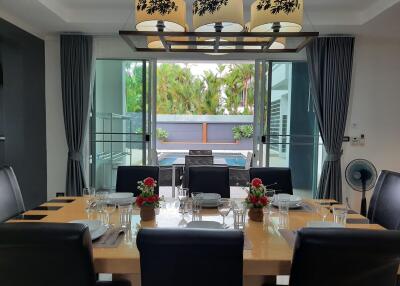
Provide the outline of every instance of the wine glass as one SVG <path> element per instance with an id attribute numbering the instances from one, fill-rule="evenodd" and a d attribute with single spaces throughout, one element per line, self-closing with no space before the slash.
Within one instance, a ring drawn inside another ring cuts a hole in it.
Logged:
<path id="1" fill-rule="evenodd" d="M 218 210 L 219 212 L 223 218 L 223 222 L 222 226 L 225 228 L 229 228 L 228 227 L 225 223 L 225 217 L 230 213 L 232 206 L 230 199 L 220 198 L 219 201 Z"/>
<path id="2" fill-rule="evenodd" d="M 272 212 L 272 204 L 275 194 L 275 190 L 268 189 L 265 191 L 265 195 L 268 199 L 268 203 L 267 208 L 268 214 L 271 214 Z"/>
<path id="3" fill-rule="evenodd" d="M 86 187 L 88 188 L 83 188 L 82 192 L 82 196 L 84 197 L 86 203 L 86 207 L 85 209 L 88 213 L 92 211 L 93 210 L 93 206 L 95 201 L 95 188 L 91 187 Z"/>
<path id="4" fill-rule="evenodd" d="M 178 191 L 178 199 L 180 203 L 180 212 L 184 215 L 186 211 L 185 207 L 187 199 L 188 199 L 189 189 L 187 188 L 179 188 Z"/>

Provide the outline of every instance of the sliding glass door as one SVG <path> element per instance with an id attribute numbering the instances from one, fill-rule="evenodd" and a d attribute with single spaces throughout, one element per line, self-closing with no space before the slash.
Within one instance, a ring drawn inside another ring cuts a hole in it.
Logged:
<path id="1" fill-rule="evenodd" d="M 257 136 L 254 146 L 255 152 L 255 166 L 290 167 L 292 172 L 293 186 L 296 194 L 311 197 L 316 187 L 318 168 L 318 134 L 316 126 L 315 117 L 310 100 L 308 71 L 306 62 L 260 62 L 256 63 L 258 70 L 256 81 L 259 106 L 255 120 Z"/>
<path id="2" fill-rule="evenodd" d="M 115 189 L 117 167 L 125 165 L 147 165 L 150 157 L 151 119 L 151 105 L 150 96 L 152 89 L 151 75 L 152 71 L 150 62 L 143 60 L 96 60 L 96 76 L 94 97 L 91 116 L 91 185 L 99 189 Z"/>

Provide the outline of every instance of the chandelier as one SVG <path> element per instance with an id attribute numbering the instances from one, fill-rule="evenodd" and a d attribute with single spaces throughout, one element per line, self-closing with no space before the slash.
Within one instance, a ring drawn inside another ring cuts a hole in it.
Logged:
<path id="1" fill-rule="evenodd" d="M 194 0 L 191 12 L 192 23 L 187 23 L 187 9 L 185 0 L 135 0 L 136 24 L 136 31 L 119 31 L 120 36 L 136 51 L 155 52 L 192 52 L 214 54 L 237 53 L 258 53 L 297 52 L 304 48 L 314 37 L 318 36 L 318 32 L 302 32 L 304 4 L 304 0 L 257 0 L 250 5 L 250 20 L 245 25 L 243 0 Z"/>

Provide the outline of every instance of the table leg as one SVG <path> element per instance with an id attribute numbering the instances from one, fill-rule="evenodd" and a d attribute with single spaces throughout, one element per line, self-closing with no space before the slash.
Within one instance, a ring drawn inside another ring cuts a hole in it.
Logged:
<path id="1" fill-rule="evenodd" d="M 176 173 L 176 166 L 174 165 L 172 165 L 172 198 L 175 198 L 175 189 Z"/>

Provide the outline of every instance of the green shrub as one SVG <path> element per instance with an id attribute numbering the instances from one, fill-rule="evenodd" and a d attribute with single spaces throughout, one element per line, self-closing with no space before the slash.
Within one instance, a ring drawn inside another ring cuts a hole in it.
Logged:
<path id="1" fill-rule="evenodd" d="M 239 126 L 235 126 L 232 128 L 233 138 L 236 140 L 240 140 L 246 138 L 252 138 L 253 136 L 253 126 L 251 125 L 241 125 Z"/>
<path id="2" fill-rule="evenodd" d="M 161 128 L 157 128 L 156 131 L 156 135 L 157 139 L 161 140 L 159 141 L 163 141 L 167 140 L 168 136 L 168 132 L 165 130 Z"/>

